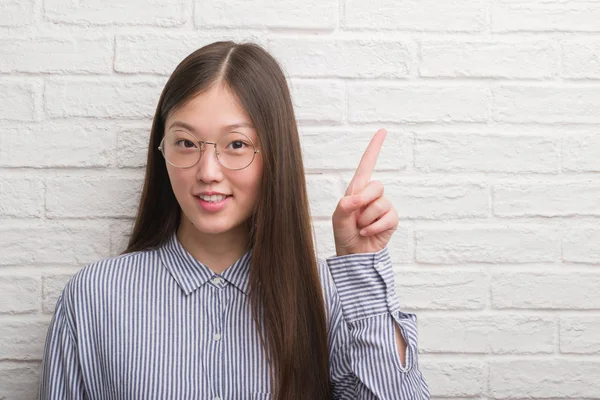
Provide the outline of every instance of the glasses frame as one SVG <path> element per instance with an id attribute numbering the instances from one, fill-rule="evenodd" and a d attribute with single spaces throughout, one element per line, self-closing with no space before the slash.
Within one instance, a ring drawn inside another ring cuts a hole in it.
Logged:
<path id="1" fill-rule="evenodd" d="M 204 154 L 206 150 L 206 145 L 208 144 L 214 147 L 217 160 L 222 167 L 231 170 L 241 170 L 246 168 L 250 166 L 256 157 L 256 154 L 260 152 L 260 149 L 257 149 L 253 141 L 246 135 L 240 132 L 234 132 L 236 133 L 245 136 L 253 146 L 254 150 L 251 161 L 245 167 L 239 168 L 230 168 L 226 166 L 221 162 L 219 157 L 219 153 L 217 149 L 217 143 L 220 141 L 214 142 L 204 141 L 200 140 L 193 134 L 189 132 L 185 132 L 192 136 L 198 143 L 200 148 L 200 155 L 197 161 L 192 165 L 188 167 L 181 167 L 174 164 L 169 161 L 165 155 L 164 150 L 164 141 L 167 136 L 172 133 L 177 131 L 171 131 L 163 136 L 163 137 L 158 148 L 166 162 L 173 166 L 177 168 L 186 169 L 194 167 L 200 160 Z"/>

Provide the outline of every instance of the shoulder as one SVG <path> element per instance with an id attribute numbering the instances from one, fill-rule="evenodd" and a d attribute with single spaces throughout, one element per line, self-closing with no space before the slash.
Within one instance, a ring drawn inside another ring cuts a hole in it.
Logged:
<path id="1" fill-rule="evenodd" d="M 98 294 L 117 291 L 120 285 L 151 274 L 153 270 L 160 268 L 160 261 L 156 249 L 150 249 L 141 251 L 119 255 L 96 261 L 87 265 L 72 276 L 64 288 L 61 297 L 65 302 L 79 302 L 96 297 Z"/>
<path id="2" fill-rule="evenodd" d="M 147 269 L 157 264 L 158 258 L 157 250 L 151 249 L 124 254 L 97 261 L 87 265 L 73 276 L 72 281 L 76 284 L 80 284 L 84 282 L 91 283 L 90 281 L 104 281 L 121 277 L 125 277 L 135 272 L 141 268 Z"/>

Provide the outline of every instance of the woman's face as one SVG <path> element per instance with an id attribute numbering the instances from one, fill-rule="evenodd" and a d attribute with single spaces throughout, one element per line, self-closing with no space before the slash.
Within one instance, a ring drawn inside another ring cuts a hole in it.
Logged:
<path id="1" fill-rule="evenodd" d="M 214 146 L 207 144 L 205 150 L 197 164 L 190 168 L 182 169 L 166 163 L 168 173 L 173 191 L 182 211 L 182 224 L 192 224 L 200 234 L 218 234 L 242 231 L 244 222 L 252 215 L 258 198 L 262 168 L 262 157 L 260 152 L 256 154 L 254 159 L 248 167 L 240 170 L 231 170 L 222 166 L 217 159 Z M 219 84 L 197 96 L 169 116 L 165 124 L 165 136 L 177 130 L 179 134 L 191 133 L 200 141 L 216 142 L 222 137 L 233 132 L 241 133 L 250 138 L 256 148 L 259 148 L 257 134 L 244 110 L 236 98 L 226 86 Z M 214 192 L 229 196 L 222 202 L 201 196 L 206 192 Z M 234 149 L 240 146 L 239 142 L 235 142 Z M 189 147 L 190 143 L 183 145 Z"/>

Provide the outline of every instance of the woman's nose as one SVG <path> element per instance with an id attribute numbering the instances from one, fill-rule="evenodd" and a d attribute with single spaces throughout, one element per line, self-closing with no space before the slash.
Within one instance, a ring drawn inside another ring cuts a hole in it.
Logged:
<path id="1" fill-rule="evenodd" d="M 209 144 L 205 144 L 201 153 L 200 159 L 197 166 L 198 170 L 197 177 L 200 180 L 207 182 L 219 180 L 222 178 L 222 167 L 219 162 L 217 158 L 215 145 Z"/>

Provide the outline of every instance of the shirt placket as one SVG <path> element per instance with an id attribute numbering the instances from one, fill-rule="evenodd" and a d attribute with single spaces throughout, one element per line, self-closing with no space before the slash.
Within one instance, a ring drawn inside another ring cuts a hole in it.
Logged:
<path id="1" fill-rule="evenodd" d="M 215 391 L 213 394 L 213 400 L 225 400 L 223 380 L 223 332 L 223 321 L 226 304 L 225 291 L 225 283 L 224 279 L 218 276 L 212 276 L 211 281 L 214 288 L 213 292 L 215 297 L 215 308 L 212 314 L 212 329 L 210 341 L 211 345 L 210 347 L 212 363 L 211 370 L 213 371 L 212 376 L 213 381 L 212 386 Z"/>

